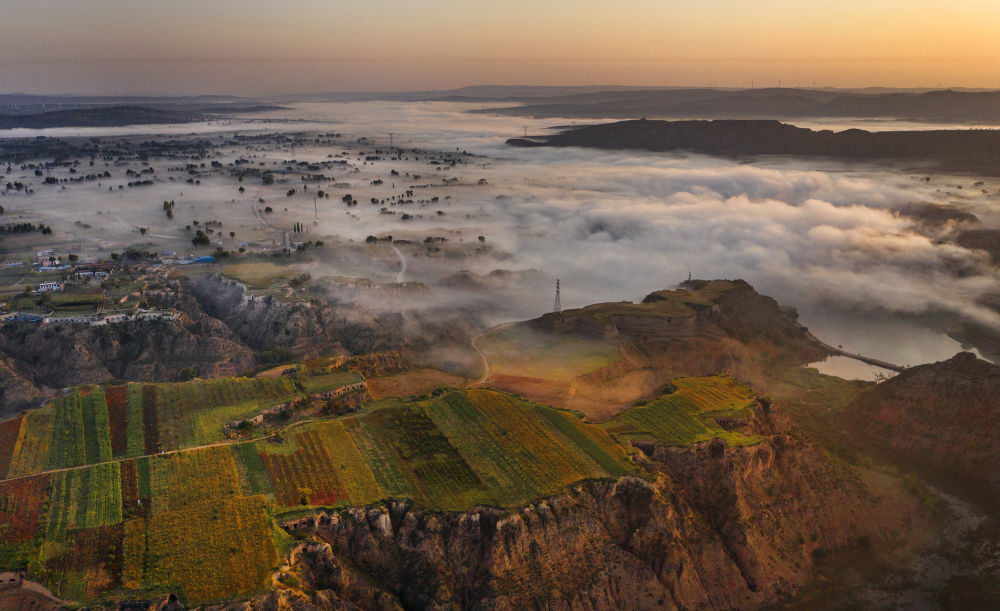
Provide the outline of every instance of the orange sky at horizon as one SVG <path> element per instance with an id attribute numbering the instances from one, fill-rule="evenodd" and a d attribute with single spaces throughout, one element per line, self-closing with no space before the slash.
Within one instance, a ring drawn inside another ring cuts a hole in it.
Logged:
<path id="1" fill-rule="evenodd" d="M 682 4 L 653 0 L 598 2 L 591 0 L 510 0 L 487 4 L 454 0 L 370 0 L 363 2 L 300 0 L 279 3 L 260 0 L 169 1 L 93 0 L 69 3 L 58 0 L 7 0 L 0 28 L 0 80 L 4 90 L 46 93 L 209 93 L 262 94 L 320 91 L 441 89 L 473 84 L 543 84 L 773 86 L 863 86 L 1000 88 L 1000 38 L 994 32 L 1000 20 L 1000 1 L 956 0 L 945 6 L 928 0 L 759 1 L 713 0 Z"/>

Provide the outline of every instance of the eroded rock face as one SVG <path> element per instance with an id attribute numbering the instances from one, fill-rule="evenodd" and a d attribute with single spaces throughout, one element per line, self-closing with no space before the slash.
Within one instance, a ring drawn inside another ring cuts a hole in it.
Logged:
<path id="1" fill-rule="evenodd" d="M 34 384 L 30 380 L 17 362 L 10 358 L 0 354 L 0 419 L 23 408 L 34 406 L 43 399 L 44 393 Z"/>
<path id="2" fill-rule="evenodd" d="M 339 599 L 365 608 L 392 599 L 406 608 L 516 609 L 751 608 L 791 597 L 810 581 L 815 550 L 890 541 L 925 521 L 921 507 L 896 484 L 839 463 L 820 450 L 777 433 L 752 447 L 728 447 L 719 440 L 687 448 L 650 447 L 639 459 L 647 474 L 576 484 L 564 494 L 512 511 L 484 507 L 468 513 L 429 512 L 403 501 L 313 515 L 285 526 L 315 539 L 300 545 L 276 580 L 303 589 L 334 592 Z M 360 577 L 391 598 L 374 598 L 371 590 L 356 590 Z"/>
<path id="3" fill-rule="evenodd" d="M 113 378 L 144 381 L 176 379 L 183 368 L 194 367 L 203 376 L 233 375 L 252 369 L 256 361 L 253 353 L 219 322 L 208 319 L 194 319 L 184 316 L 178 321 L 139 321 L 96 327 L 85 325 L 44 325 L 29 323 L 9 323 L 0 332 L 0 353 L 15 364 L 22 377 L 37 387 L 41 385 L 52 387 L 98 383 Z M 6 393 L 1 399 L 8 404 Z"/>

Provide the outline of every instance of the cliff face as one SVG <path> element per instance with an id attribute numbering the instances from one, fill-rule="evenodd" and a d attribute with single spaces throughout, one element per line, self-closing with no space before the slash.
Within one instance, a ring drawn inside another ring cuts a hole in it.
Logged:
<path id="1" fill-rule="evenodd" d="M 920 467 L 947 483 L 960 485 L 982 497 L 1000 500 L 1000 367 L 979 359 L 970 353 L 961 353 L 946 361 L 915 367 L 867 390 L 846 411 L 848 426 L 852 433 L 872 446 L 901 459 L 905 464 Z"/>
<path id="2" fill-rule="evenodd" d="M 199 312 L 220 320 L 247 345 L 263 349 L 288 348 L 296 357 L 305 358 L 346 352 L 355 353 L 402 350 L 414 353 L 440 353 L 457 347 L 467 351 L 469 340 L 484 327 L 475 308 L 450 305 L 435 305 L 421 301 L 422 290 L 405 294 L 399 299 L 410 302 L 393 310 L 372 310 L 369 302 L 387 299 L 391 290 L 403 290 L 374 285 L 373 294 L 360 301 L 345 301 L 344 292 L 328 281 L 317 281 L 310 285 L 312 299 L 307 302 L 284 302 L 269 296 L 248 295 L 241 284 L 215 274 L 189 277 L 173 290 L 173 307 L 192 313 Z"/>
<path id="3" fill-rule="evenodd" d="M 238 282 L 214 274 L 187 278 L 180 293 L 188 293 L 197 300 L 197 306 L 207 314 L 221 321 L 237 336 L 250 345 L 268 349 L 287 348 L 299 357 L 314 357 L 324 354 L 336 353 L 341 349 L 334 332 L 337 328 L 328 307 L 300 302 L 283 302 L 270 296 L 250 296 Z"/>
<path id="4" fill-rule="evenodd" d="M 251 369 L 255 362 L 254 354 L 217 321 L 202 318 L 195 320 L 186 317 L 176 322 L 160 321 L 132 322 L 96 327 L 81 325 L 59 325 L 45 326 L 29 323 L 13 323 L 5 325 L 0 335 L 0 353 L 17 364 L 24 379 L 34 384 L 55 387 L 80 384 L 97 383 L 112 378 L 135 380 L 175 380 L 183 368 L 194 366 L 203 376 L 231 375 Z M 6 394 L 2 398 L 5 404 L 9 401 Z"/>
<path id="5" fill-rule="evenodd" d="M 296 609 L 354 604 L 362 608 L 571 609 L 668 608 L 712 609 L 757 607 L 795 595 L 809 581 L 816 551 L 892 540 L 925 521 L 921 508 L 894 483 L 838 463 L 820 450 L 774 431 L 772 418 L 763 413 L 761 432 L 772 432 L 756 447 L 728 447 L 720 441 L 682 448 L 648 447 L 639 459 L 646 476 L 578 483 L 559 496 L 511 511 L 483 507 L 468 513 L 427 512 L 404 500 L 316 515 L 287 524 L 285 528 L 313 538 L 299 546 L 273 580 L 278 592 L 256 598 L 240 608 L 269 609 L 276 595 L 297 601 Z"/>
<path id="6" fill-rule="evenodd" d="M 23 408 L 33 406 L 42 400 L 43 393 L 36 385 L 32 383 L 16 361 L 0 354 L 0 419 Z"/>

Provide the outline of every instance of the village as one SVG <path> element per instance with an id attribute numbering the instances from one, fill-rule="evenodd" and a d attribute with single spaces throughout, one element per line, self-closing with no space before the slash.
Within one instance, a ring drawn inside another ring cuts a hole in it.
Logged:
<path id="1" fill-rule="evenodd" d="M 173 321 L 179 318 L 178 311 L 148 306 L 144 298 L 144 291 L 151 280 L 162 280 L 171 266 L 191 264 L 210 264 L 215 262 L 214 256 L 178 257 L 173 253 L 162 253 L 151 259 L 137 262 L 120 259 L 108 261 L 98 260 L 79 261 L 76 256 L 58 257 L 51 248 L 35 253 L 32 261 L 8 260 L 0 262 L 0 323 L 21 322 L 49 325 L 76 325 L 103 326 L 136 321 Z"/>

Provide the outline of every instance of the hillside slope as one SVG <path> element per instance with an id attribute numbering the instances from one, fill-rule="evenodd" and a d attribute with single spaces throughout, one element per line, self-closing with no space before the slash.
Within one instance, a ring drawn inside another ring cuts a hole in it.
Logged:
<path id="1" fill-rule="evenodd" d="M 822 359 L 828 353 L 795 320 L 794 312 L 779 306 L 773 299 L 759 294 L 743 280 L 693 280 L 676 290 L 654 291 L 640 303 L 623 302 L 598 304 L 551 314 L 489 333 L 478 341 L 492 370 L 487 384 L 551 405 L 579 410 L 598 421 L 614 415 L 638 400 L 655 398 L 664 384 L 674 377 L 711 375 L 724 372 L 762 389 L 769 372 Z"/>
<path id="2" fill-rule="evenodd" d="M 957 484 L 980 497 L 996 501 L 1000 494 L 1000 367 L 977 358 L 970 353 L 961 353 L 948 360 L 915 367 L 883 383 L 870 387 L 846 410 L 845 415 L 850 431 L 873 447 L 933 474 L 941 481 L 953 486 Z"/>

